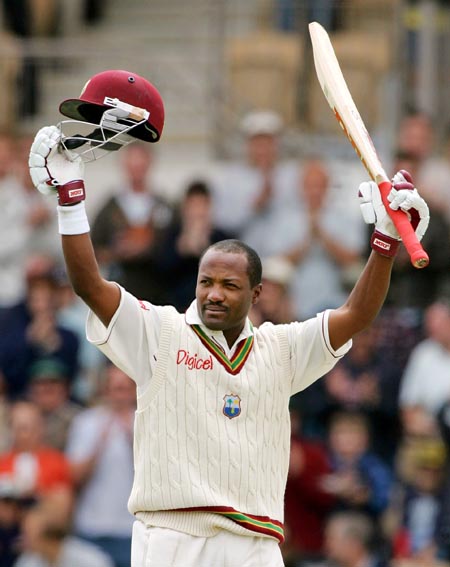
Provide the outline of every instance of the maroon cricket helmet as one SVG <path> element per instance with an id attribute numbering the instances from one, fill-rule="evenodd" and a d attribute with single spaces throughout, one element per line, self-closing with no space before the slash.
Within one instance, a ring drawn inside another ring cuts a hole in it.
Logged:
<path id="1" fill-rule="evenodd" d="M 62 114 L 71 119 L 98 125 L 101 123 L 104 112 L 111 109 L 111 101 L 119 101 L 139 110 L 148 112 L 148 117 L 129 130 L 129 135 L 140 140 L 153 143 L 158 141 L 162 135 L 165 114 L 163 101 L 159 92 L 149 81 L 134 73 L 124 70 L 108 70 L 99 73 L 90 78 L 84 87 L 79 98 L 67 99 L 61 103 L 59 109 Z"/>

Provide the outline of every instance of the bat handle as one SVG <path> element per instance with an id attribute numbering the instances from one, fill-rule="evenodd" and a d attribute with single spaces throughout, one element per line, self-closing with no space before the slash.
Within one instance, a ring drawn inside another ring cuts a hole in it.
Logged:
<path id="1" fill-rule="evenodd" d="M 389 202 L 387 198 L 393 185 L 388 181 L 383 181 L 378 184 L 383 203 L 399 234 L 405 247 L 409 254 L 412 263 L 414 267 L 420 269 L 426 267 L 429 263 L 429 257 L 422 247 L 417 237 L 405 212 L 398 210 L 392 210 L 389 206 Z"/>

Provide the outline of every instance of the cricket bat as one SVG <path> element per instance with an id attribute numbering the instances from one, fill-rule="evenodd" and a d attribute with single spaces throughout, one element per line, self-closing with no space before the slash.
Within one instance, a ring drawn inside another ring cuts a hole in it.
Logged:
<path id="1" fill-rule="evenodd" d="M 311 22 L 309 26 L 316 72 L 322 90 L 336 118 L 370 176 L 378 185 L 384 205 L 402 239 L 403 243 L 409 254 L 412 264 L 417 268 L 425 268 L 429 262 L 429 257 L 421 246 L 405 212 L 399 210 L 395 211 L 390 208 L 387 197 L 391 189 L 392 185 L 381 163 L 369 134 L 353 100 L 344 78 L 328 34 L 318 22 Z"/>

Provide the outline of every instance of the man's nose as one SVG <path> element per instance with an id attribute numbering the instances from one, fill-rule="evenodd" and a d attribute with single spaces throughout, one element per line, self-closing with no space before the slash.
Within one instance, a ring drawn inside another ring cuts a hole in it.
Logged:
<path id="1" fill-rule="evenodd" d="M 208 296 L 208 300 L 212 302 L 220 302 L 224 300 L 224 295 L 221 286 L 212 286 L 209 291 Z"/>

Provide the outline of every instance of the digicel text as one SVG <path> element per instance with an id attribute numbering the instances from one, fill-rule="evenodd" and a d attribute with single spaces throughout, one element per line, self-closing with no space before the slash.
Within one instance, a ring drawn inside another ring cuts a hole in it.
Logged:
<path id="1" fill-rule="evenodd" d="M 206 359 L 198 357 L 198 354 L 191 355 L 187 350 L 180 349 L 177 353 L 177 365 L 185 364 L 190 370 L 194 369 L 213 370 L 213 360 L 211 355 Z"/>

